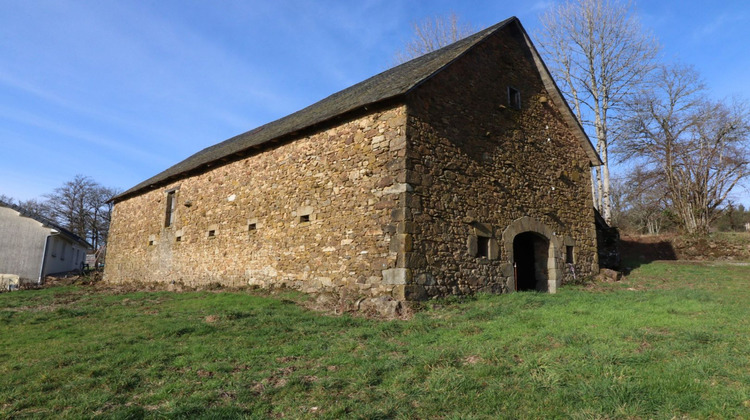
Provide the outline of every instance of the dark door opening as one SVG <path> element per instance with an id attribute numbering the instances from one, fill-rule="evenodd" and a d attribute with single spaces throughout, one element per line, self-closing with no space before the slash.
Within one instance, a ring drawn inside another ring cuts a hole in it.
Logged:
<path id="1" fill-rule="evenodd" d="M 547 286 L 548 272 L 547 268 L 549 248 L 549 241 L 539 234 L 532 232 L 524 232 L 515 237 L 513 243 L 513 252 L 517 291 L 527 291 L 531 290 L 542 291 L 547 291 Z"/>

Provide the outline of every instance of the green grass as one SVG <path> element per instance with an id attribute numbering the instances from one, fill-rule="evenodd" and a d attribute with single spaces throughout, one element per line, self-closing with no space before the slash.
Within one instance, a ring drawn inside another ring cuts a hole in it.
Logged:
<path id="1" fill-rule="evenodd" d="M 295 304 L 301 295 L 257 296 L 242 292 L 136 293 L 116 294 L 89 287 L 65 287 L 0 294 L 0 418 L 48 417 L 87 418 L 413 418 L 750 418 L 750 266 L 655 263 L 642 266 L 622 282 L 591 287 L 565 287 L 556 295 L 525 293 L 434 301 L 409 321 L 379 321 L 347 316 L 333 317 L 310 312 Z"/>

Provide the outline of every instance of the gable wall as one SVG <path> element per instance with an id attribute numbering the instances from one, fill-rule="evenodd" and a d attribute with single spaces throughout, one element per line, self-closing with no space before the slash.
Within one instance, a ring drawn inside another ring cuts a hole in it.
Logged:
<path id="1" fill-rule="evenodd" d="M 564 263 L 565 244 L 575 244 L 575 275 L 587 275 L 596 269 L 595 235 L 588 158 L 545 91 L 530 54 L 524 50 L 521 33 L 512 25 L 492 36 L 425 83 L 408 97 L 407 146 L 407 180 L 415 191 L 407 198 L 411 249 L 404 256 L 402 266 L 408 269 L 411 283 L 407 288 L 407 298 L 416 299 L 437 295 L 472 293 L 478 291 L 505 292 L 513 289 L 512 238 L 509 246 L 503 236 L 504 230 L 509 237 L 526 230 L 545 231 L 556 248 L 554 263 L 566 269 L 559 274 L 569 281 L 573 275 Z M 477 236 L 491 236 L 490 258 L 476 258 Z M 507 89 L 509 85 L 521 91 L 522 110 L 509 108 Z"/>
<path id="2" fill-rule="evenodd" d="M 403 285 L 383 284 L 383 271 L 396 267 L 397 252 L 391 250 L 391 237 L 396 231 L 403 196 L 405 140 L 405 107 L 399 105 L 345 122 L 335 127 L 269 148 L 242 160 L 226 164 L 206 173 L 188 177 L 170 185 L 115 203 L 109 238 L 105 280 L 112 282 L 144 281 L 181 282 L 190 285 L 203 285 L 214 282 L 229 285 L 286 286 L 309 292 L 323 290 L 341 292 L 345 289 L 366 295 L 394 293 L 403 295 Z M 175 187 L 176 209 L 173 227 L 165 227 L 166 192 Z M 300 222 L 299 216 L 308 214 L 310 222 Z M 256 230 L 247 230 L 250 223 L 256 223 Z"/>

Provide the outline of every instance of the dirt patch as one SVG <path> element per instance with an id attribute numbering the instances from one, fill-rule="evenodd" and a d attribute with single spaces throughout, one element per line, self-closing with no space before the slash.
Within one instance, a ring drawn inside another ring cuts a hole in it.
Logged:
<path id="1" fill-rule="evenodd" d="M 465 357 L 463 360 L 463 364 L 468 365 L 474 365 L 478 363 L 483 361 L 483 360 L 480 356 L 476 355 L 472 355 Z"/>

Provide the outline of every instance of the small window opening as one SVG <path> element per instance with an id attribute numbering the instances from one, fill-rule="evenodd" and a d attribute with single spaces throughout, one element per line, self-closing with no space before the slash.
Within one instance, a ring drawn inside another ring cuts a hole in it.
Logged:
<path id="1" fill-rule="evenodd" d="M 175 191 L 171 191 L 167 193 L 166 208 L 165 223 L 165 227 L 171 227 L 174 221 L 175 201 Z"/>
<path id="2" fill-rule="evenodd" d="M 215 237 L 215 230 L 210 230 L 208 231 L 208 235 L 209 239 L 211 237 Z"/>
<path id="3" fill-rule="evenodd" d="M 257 230 L 257 224 L 255 223 L 250 223 L 248 226 L 248 231 L 253 231 Z"/>
<path id="4" fill-rule="evenodd" d="M 566 263 L 569 264 L 573 264 L 574 262 L 574 247 L 572 246 L 566 246 Z"/>
<path id="5" fill-rule="evenodd" d="M 182 237 L 181 236 L 177 236 L 175 239 L 176 242 L 180 242 L 182 241 Z"/>
<path id="6" fill-rule="evenodd" d="M 489 249 L 490 237 L 477 236 L 477 252 L 476 257 L 480 257 L 489 258 Z"/>
<path id="7" fill-rule="evenodd" d="M 302 223 L 310 222 L 310 215 L 308 214 L 306 215 L 301 215 L 299 219 L 299 222 Z"/>
<path id="8" fill-rule="evenodd" d="M 508 89 L 508 98 L 509 106 L 512 108 L 516 109 L 520 109 L 521 107 L 521 97 L 520 92 L 519 90 L 509 86 Z"/>
<path id="9" fill-rule="evenodd" d="M 149 240 L 148 243 L 149 246 L 153 246 L 154 245 L 154 241 L 153 240 Z"/>

